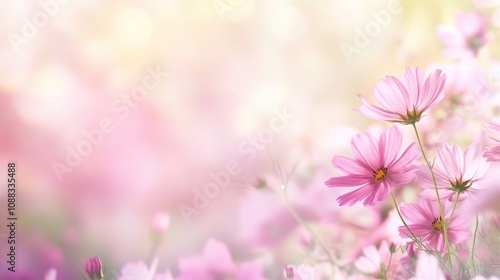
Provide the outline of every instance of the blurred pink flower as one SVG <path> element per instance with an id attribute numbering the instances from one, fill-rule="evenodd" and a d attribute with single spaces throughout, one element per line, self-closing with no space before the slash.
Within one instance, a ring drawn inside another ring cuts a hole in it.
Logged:
<path id="1" fill-rule="evenodd" d="M 137 262 L 139 263 L 128 263 L 122 268 L 121 273 L 119 280 L 137 280 L 141 279 L 150 280 L 153 278 L 154 271 L 150 273 L 150 271 L 146 264 L 142 262 Z"/>
<path id="2" fill-rule="evenodd" d="M 302 227 L 298 229 L 298 240 L 301 245 L 306 246 L 310 246 L 314 243 L 311 242 L 313 241 L 311 235 L 307 230 Z"/>
<path id="3" fill-rule="evenodd" d="M 122 268 L 120 277 L 117 279 L 120 280 L 173 280 L 172 276 L 168 270 L 165 274 L 155 274 L 157 268 L 158 262 L 158 258 L 154 258 L 149 269 L 146 264 L 142 262 L 132 263 L 128 263 Z"/>
<path id="4" fill-rule="evenodd" d="M 474 199 L 473 203 L 468 203 L 464 205 L 463 213 L 467 214 L 471 220 L 476 218 L 476 214 L 487 213 L 500 213 L 500 205 L 498 202 L 498 198 L 500 195 L 500 188 L 498 188 L 498 183 L 500 180 L 500 173 L 497 171 L 500 170 L 500 162 L 493 162 L 486 175 L 488 178 L 487 182 L 487 186 L 484 191 L 478 192 Z"/>
<path id="5" fill-rule="evenodd" d="M 354 160 L 343 156 L 335 156 L 332 160 L 333 164 L 342 176 L 331 178 L 324 183 L 329 187 L 361 187 L 356 190 L 340 196 L 337 200 L 341 206 L 347 204 L 351 206 L 355 203 L 364 199 L 363 205 L 368 206 L 373 206 L 377 202 L 386 198 L 391 191 L 393 187 L 406 185 L 414 179 L 416 169 L 412 162 L 417 158 L 420 153 L 415 142 L 413 143 L 400 155 L 402 143 L 402 134 L 394 125 L 383 132 L 378 141 L 369 133 L 362 133 L 352 139 L 351 148 Z"/>
<path id="6" fill-rule="evenodd" d="M 470 259 L 470 252 L 468 247 L 466 243 L 462 243 L 458 245 L 458 256 L 461 261 L 466 262 Z"/>
<path id="7" fill-rule="evenodd" d="M 227 277 L 239 280 L 256 280 L 265 279 L 262 275 L 262 265 L 258 262 L 245 262 L 239 265 L 235 264 L 227 246 L 223 243 L 214 239 L 210 239 L 205 246 L 203 254 L 185 258 L 179 260 L 179 267 L 180 271 L 179 276 L 175 279 L 180 280 L 202 279 L 209 280 L 216 280 Z"/>
<path id="8" fill-rule="evenodd" d="M 371 275 L 377 278 L 387 279 L 391 279 L 394 272 L 399 262 L 397 254 L 392 254 L 392 258 L 389 248 L 389 244 L 384 239 L 381 243 L 378 249 L 373 245 L 368 246 L 363 249 L 363 256 L 359 257 L 354 263 L 357 269 L 358 269 L 364 273 Z"/>
<path id="9" fill-rule="evenodd" d="M 476 92 L 479 86 L 489 86 L 488 82 L 488 78 L 483 67 L 481 67 L 476 59 L 470 57 L 462 59 L 459 62 L 451 64 L 440 64 L 436 65 L 439 69 L 443 69 L 447 77 L 445 88 L 445 95 L 451 95 L 455 94 L 459 96 L 470 94 L 477 94 Z"/>
<path id="10" fill-rule="evenodd" d="M 420 252 L 420 248 L 419 247 L 415 242 L 411 241 L 412 242 L 407 242 L 406 246 L 406 250 L 405 254 L 401 257 L 401 265 L 405 268 L 400 271 L 406 276 L 405 279 L 409 279 L 408 273 L 415 270 L 415 263 L 417 259 Z"/>
<path id="11" fill-rule="evenodd" d="M 393 76 L 388 76 L 376 85 L 374 89 L 374 97 L 381 106 L 376 106 L 370 103 L 360 94 L 358 95 L 363 103 L 358 112 L 371 119 L 410 124 L 417 122 L 421 119 L 423 113 L 438 103 L 444 96 L 443 89 L 446 81 L 446 77 L 440 69 L 433 71 L 426 79 L 424 72 L 417 68 L 408 67 L 404 75 L 398 79 Z"/>
<path id="12" fill-rule="evenodd" d="M 460 194 L 459 200 L 470 199 L 479 191 L 485 188 L 485 172 L 489 169 L 489 164 L 483 156 L 485 150 L 481 145 L 473 144 L 468 147 L 464 151 L 456 144 L 445 144 L 436 151 L 436 157 L 433 168 L 437 186 L 441 199 L 448 199 L 454 202 L 456 194 Z M 437 200 L 435 189 L 432 177 L 427 165 L 422 165 L 417 172 L 417 177 L 420 184 L 424 189 L 419 195 L 427 199 L 433 200 Z"/>
<path id="13" fill-rule="evenodd" d="M 435 149 L 441 146 L 449 140 L 453 138 L 454 133 L 459 133 L 459 128 L 464 128 L 464 121 L 463 117 L 457 115 L 453 115 L 442 119 L 434 118 L 427 118 L 421 121 L 420 125 L 419 130 L 420 137 L 423 143 L 424 149 Z M 451 110 L 446 112 L 452 112 Z"/>
<path id="14" fill-rule="evenodd" d="M 452 212 L 453 203 L 446 200 L 442 201 L 443 210 L 445 217 L 441 217 L 438 202 L 419 198 L 418 204 L 404 204 L 400 209 L 402 215 L 411 231 L 429 247 L 434 250 L 445 251 L 445 246 L 443 230 L 445 221 L 449 224 L 447 230 L 449 242 L 453 244 L 460 244 L 472 236 L 469 227 L 472 221 L 456 212 L 450 222 L 450 216 Z M 411 238 L 413 236 L 404 225 L 398 228 L 401 237 Z"/>
<path id="15" fill-rule="evenodd" d="M 297 228 L 301 228 L 299 224 L 285 204 L 276 196 L 269 194 L 270 187 L 259 189 L 251 187 L 245 194 L 243 198 L 238 204 L 238 215 L 241 222 L 234 234 L 238 235 L 251 249 L 278 246 L 286 240 L 285 236 L 295 232 Z M 310 208 L 311 201 L 317 202 L 316 196 L 312 197 L 311 192 L 317 192 L 324 191 L 331 197 L 335 197 L 326 189 L 314 187 L 312 184 L 306 189 L 297 188 L 296 182 L 296 176 L 291 180 L 288 192 L 290 202 L 290 206 L 294 208 L 304 221 L 308 223 L 320 220 L 327 210 L 324 210 L 327 203 L 322 204 L 322 208 Z M 270 176 L 266 178 L 266 186 L 279 186 L 279 182 L 274 180 L 276 176 Z M 315 186 L 324 182 L 324 175 L 317 181 Z M 321 196 L 324 200 L 325 195 Z M 280 188 L 280 192 L 284 189 Z"/>
<path id="16" fill-rule="evenodd" d="M 488 161 L 493 162 L 499 162 L 500 160 L 500 137 L 496 138 L 490 135 L 488 137 L 492 142 L 495 146 L 489 149 L 484 155 L 487 159 Z M 485 123 L 485 126 L 490 129 L 495 133 L 499 135 L 500 135 L 500 118 L 494 117 L 491 120 Z"/>
<path id="17" fill-rule="evenodd" d="M 170 221 L 170 217 L 167 213 L 163 212 L 160 212 L 156 213 L 153 219 L 152 228 L 154 232 L 161 234 L 165 232 L 169 225 Z"/>
<path id="18" fill-rule="evenodd" d="M 437 34 L 439 39 L 449 47 L 443 51 L 443 55 L 448 58 L 457 58 L 477 55 L 478 50 L 487 43 L 488 40 L 486 35 L 487 29 L 487 21 L 485 17 L 478 13 L 468 13 L 460 12 L 456 14 L 455 20 L 457 28 L 443 25 L 437 27 Z"/>
<path id="19" fill-rule="evenodd" d="M 488 75 L 484 68 L 478 62 L 474 57 L 467 57 L 461 59 L 458 63 L 448 64 L 438 64 L 433 67 L 442 69 L 447 76 L 446 83 L 444 90 L 445 96 L 440 106 L 443 110 L 446 116 L 457 116 L 461 109 L 465 109 L 474 115 L 480 113 L 475 110 L 481 100 L 485 100 L 493 96 L 495 89 L 492 84 L 492 76 Z M 496 70 L 491 70 L 492 74 L 498 72 L 494 66 L 490 66 Z M 463 115 L 459 116 L 464 119 Z"/>
<path id="20" fill-rule="evenodd" d="M 57 270 L 54 268 L 50 269 L 45 275 L 45 276 L 44 280 L 56 280 L 57 278 Z"/>
<path id="21" fill-rule="evenodd" d="M 155 278 L 153 279 L 156 280 L 174 280 L 174 279 L 170 271 L 168 270 L 163 274 L 156 274 Z"/>
<path id="22" fill-rule="evenodd" d="M 431 279 L 436 280 L 446 280 L 445 275 L 441 269 L 438 261 L 434 256 L 425 252 L 422 252 L 419 257 L 416 266 L 416 276 L 409 280 L 427 280 Z"/>
<path id="23" fill-rule="evenodd" d="M 287 279 L 299 279 L 297 273 L 296 268 L 292 265 L 286 265 L 283 271 L 283 276 Z"/>
<path id="24" fill-rule="evenodd" d="M 500 1 L 498 0 L 475 0 L 475 5 L 481 8 L 489 8 L 496 7 L 496 8 L 492 15 L 491 16 L 491 24 L 496 27 L 500 27 L 500 8 L 498 8 L 499 5 L 500 7 Z"/>

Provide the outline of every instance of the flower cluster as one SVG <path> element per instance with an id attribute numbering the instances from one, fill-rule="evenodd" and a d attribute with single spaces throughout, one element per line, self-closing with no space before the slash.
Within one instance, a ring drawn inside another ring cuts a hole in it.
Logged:
<path id="1" fill-rule="evenodd" d="M 400 77 L 386 76 L 373 88 L 373 101 L 359 94 L 361 106 L 354 111 L 370 119 L 390 123 L 386 128 L 375 127 L 365 132 L 351 134 L 350 141 L 351 156 L 334 155 L 331 162 L 338 174 L 325 181 L 328 171 L 317 169 L 314 175 L 307 174 L 294 181 L 273 161 L 275 175 L 266 174 L 249 184 L 253 187 L 240 209 L 243 217 L 244 247 L 265 248 L 247 255 L 235 252 L 221 239 L 209 238 L 200 252 L 178 258 L 173 266 L 161 267 L 158 249 L 171 222 L 169 214 L 161 213 L 156 215 L 151 227 L 153 250 L 147 261 L 130 262 L 114 273 L 105 270 L 99 257 L 90 258 L 84 266 L 86 280 L 101 280 L 113 274 L 120 280 L 157 280 L 218 279 L 261 280 L 278 278 L 302 280 L 347 279 L 495 279 L 500 271 L 494 266 L 500 259 L 493 251 L 499 246 L 500 227 L 497 217 L 490 219 L 484 207 L 497 212 L 495 181 L 490 179 L 500 159 L 500 118 L 481 113 L 470 118 L 484 126 L 484 133 L 468 139 L 447 137 L 469 127 L 462 117 L 462 108 L 470 105 L 471 94 L 482 96 L 491 89 L 486 85 L 477 90 L 474 82 L 463 81 L 468 75 L 483 75 L 473 60 L 489 42 L 485 17 L 476 13 L 458 13 L 456 19 L 456 27 L 438 26 L 438 37 L 448 47 L 443 51 L 446 57 L 461 59 L 460 66 L 451 70 L 444 67 L 431 67 L 427 74 L 418 67 L 408 67 Z M 290 253 L 282 254 L 273 251 L 295 241 L 296 245 Z M 281 204 L 264 195 L 265 191 L 272 192 L 282 199 Z M 55 271 L 45 279 L 56 279 Z M 332 198 L 337 199 L 338 205 L 330 203 Z M 324 183 L 329 188 L 317 188 Z M 300 189 L 307 184 L 313 187 Z M 299 251 L 300 257 L 292 257 Z M 318 227 L 323 235 L 316 233 Z M 465 74 L 459 68 L 466 68 Z"/>
<path id="2" fill-rule="evenodd" d="M 133 153 L 132 162 L 137 162 L 140 176 L 126 184 L 130 177 L 122 177 L 121 163 L 127 161 L 120 152 L 98 154 L 98 159 L 113 158 L 116 166 L 112 165 L 119 183 L 101 177 L 81 185 L 87 187 L 98 181 L 127 190 L 137 185 L 141 188 L 171 182 L 153 174 L 165 165 L 176 183 L 186 176 L 191 183 L 174 186 L 195 185 L 186 205 L 183 194 L 172 198 L 161 212 L 143 206 L 157 207 L 163 200 L 159 193 L 151 191 L 146 201 L 135 207 L 148 209 L 135 222 L 152 217 L 148 226 L 134 224 L 126 239 L 115 239 L 115 230 L 101 241 L 108 246 L 106 254 L 95 248 L 84 248 L 81 258 L 67 258 L 64 250 L 44 240 L 26 250 L 25 235 L 20 240 L 18 266 L 15 274 L 0 272 L 0 279 L 34 279 L 31 271 L 25 268 L 30 256 L 42 260 L 27 267 L 37 269 L 36 279 L 55 280 L 82 278 L 86 280 L 216 280 L 225 279 L 248 280 L 282 279 L 307 280 L 343 279 L 353 280 L 394 279 L 398 280 L 449 279 L 497 280 L 500 273 L 500 208 L 498 203 L 500 172 L 500 96 L 491 80 L 492 74 L 500 73 L 500 62 L 490 56 L 490 44 L 494 44 L 488 26 L 500 27 L 500 8 L 492 15 L 475 12 L 457 12 L 451 25 L 439 25 L 436 29 L 437 40 L 442 44 L 442 56 L 452 61 L 421 67 L 407 67 L 400 76 L 385 76 L 374 86 L 372 95 L 350 95 L 358 104 L 354 114 L 372 124 L 363 132 L 353 125 L 318 130 L 320 136 L 308 131 L 310 122 L 291 132 L 299 141 L 284 136 L 294 146 L 270 145 L 291 115 L 286 109 L 275 113 L 265 127 L 239 144 L 224 169 L 208 171 L 210 182 L 198 186 L 198 173 L 186 167 L 198 155 L 202 162 L 192 162 L 192 166 L 219 163 L 219 151 L 212 148 L 207 152 L 176 144 L 207 142 L 202 133 L 167 141 L 173 147 L 164 152 L 172 157 L 172 164 L 160 164 L 163 153 L 142 155 L 143 147 Z M 190 79 L 173 80 L 177 88 L 189 90 L 190 95 L 179 97 L 183 104 L 196 103 L 188 110 L 180 106 L 172 116 L 183 116 L 198 110 L 208 119 L 193 127 L 185 127 L 186 121 L 171 123 L 176 131 L 210 132 L 209 142 L 218 142 L 220 122 L 231 112 L 239 116 L 224 124 L 231 128 L 249 115 L 254 118 L 253 107 L 237 106 L 226 112 L 223 106 L 234 107 L 226 98 L 225 91 L 240 90 L 238 82 L 226 84 L 217 99 L 190 89 Z M 261 108 L 285 97 L 283 85 L 272 84 L 250 90 Z M 368 32 L 391 18 L 389 10 L 374 13 L 366 29 L 356 29 L 355 41 L 369 43 Z M 286 22 L 270 30 L 277 34 L 296 20 L 305 20 L 294 6 L 287 4 L 273 23 Z M 79 242 L 79 231 L 70 228 L 61 235 L 68 244 Z M 410 64 L 416 61 L 413 53 L 401 47 L 403 63 Z M 476 0 L 476 5 L 488 7 L 500 4 L 499 0 Z M 240 61 L 213 72 L 228 74 Z M 75 265 L 65 265 L 66 258 L 78 262 L 79 271 L 69 270 Z M 105 192 L 95 188 L 96 193 L 109 196 L 116 202 L 115 192 Z M 100 210 L 82 215 L 87 221 L 93 219 Z M 230 7 L 224 3 L 243 1 L 214 1 L 219 8 Z M 172 214 L 173 203 L 178 202 L 179 216 Z M 256 124 L 252 122 L 244 124 L 241 134 Z M 207 46 L 210 54 L 227 53 L 209 49 L 221 45 Z M 134 191 L 127 197 L 134 202 L 139 192 Z M 211 81 L 207 90 L 220 93 Z M 117 138 L 135 138 L 128 134 L 115 134 Z M 261 158 L 263 154 L 271 158 L 271 164 Z M 91 224 L 102 229 L 102 220 Z M 229 51 L 229 58 L 233 61 L 237 54 Z M 81 166 L 95 173 L 88 163 Z M 401 43 L 412 41 L 401 35 Z M 308 68 L 322 60 L 315 58 Z M 215 120 L 207 118 L 217 110 Z M 253 74 L 259 71 L 233 71 Z M 181 46 L 197 45 L 186 41 Z M 138 108 L 139 116 L 148 116 Z M 240 103 L 253 103 L 235 98 Z M 187 56 L 195 54 L 188 48 Z M 84 205 L 96 205 L 82 200 Z M 114 221 L 121 225 L 124 219 Z"/>
<path id="3" fill-rule="evenodd" d="M 401 238 L 411 240 L 401 261 L 402 267 L 392 267 L 397 258 L 396 254 L 390 253 L 385 240 L 381 242 L 379 254 L 373 246 L 363 249 L 364 255 L 356 261 L 356 266 L 359 270 L 382 279 L 413 276 L 413 279 L 445 279 L 445 274 L 457 279 L 465 275 L 472 276 L 479 275 L 474 249 L 476 241 L 471 231 L 471 226 L 475 215 L 468 215 L 460 210 L 474 203 L 489 187 L 486 175 L 490 168 L 490 162 L 498 160 L 500 143 L 497 138 L 489 137 L 496 146 L 487 150 L 481 143 L 472 143 L 464 150 L 455 143 L 444 143 L 435 150 L 435 159 L 429 160 L 417 127 L 422 118 L 443 98 L 446 78 L 441 69 L 434 70 L 427 76 L 418 68 L 407 68 L 405 74 L 399 78 L 388 76 L 374 87 L 374 98 L 380 105 L 373 105 L 360 95 L 363 105 L 357 111 L 369 118 L 413 126 L 415 142 L 403 148 L 402 133 L 394 125 L 384 131 L 377 137 L 368 132 L 359 134 L 352 139 L 351 145 L 352 159 L 342 156 L 334 156 L 332 162 L 340 175 L 329 179 L 324 183 L 330 188 L 357 188 L 338 197 L 339 206 L 352 205 L 362 200 L 364 206 L 375 206 L 390 195 L 402 224 L 397 228 Z M 396 198 L 403 188 L 422 189 L 415 198 L 418 202 L 398 204 Z M 496 117 L 485 124 L 492 132 L 500 132 L 500 121 Z M 469 40 L 473 40 L 481 34 L 471 33 Z M 470 271 L 464 272 L 460 267 L 471 267 Z M 471 254 L 470 258 L 460 258 Z M 426 271 L 427 267 L 432 267 L 431 271 Z M 418 265 L 414 264 L 418 258 Z M 423 160 L 419 161 L 420 154 Z"/>

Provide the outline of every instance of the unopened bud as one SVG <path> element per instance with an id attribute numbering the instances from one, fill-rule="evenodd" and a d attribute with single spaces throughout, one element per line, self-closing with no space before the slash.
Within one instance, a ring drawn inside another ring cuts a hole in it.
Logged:
<path id="1" fill-rule="evenodd" d="M 419 250 L 417 244 L 414 242 L 407 242 L 406 248 L 408 256 L 412 259 L 418 256 Z"/>
<path id="2" fill-rule="evenodd" d="M 389 250 L 391 253 L 395 253 L 397 250 L 397 248 L 396 243 L 395 245 L 392 241 L 389 246 Z"/>
<path id="3" fill-rule="evenodd" d="M 293 279 L 295 276 L 295 267 L 291 265 L 286 265 L 284 269 L 283 275 L 284 275 L 286 279 Z"/>
<path id="4" fill-rule="evenodd" d="M 302 228 L 301 227 L 298 231 L 298 239 L 301 245 L 302 244 L 304 246 L 311 246 L 312 240 L 310 233 L 306 230 Z"/>
<path id="5" fill-rule="evenodd" d="M 96 256 L 87 260 L 85 265 L 85 269 L 88 276 L 91 280 L 102 280 L 104 276 L 102 267 L 102 263 L 99 257 Z"/>
<path id="6" fill-rule="evenodd" d="M 159 234 L 163 234 L 165 232 L 169 225 L 170 221 L 170 217 L 167 213 L 163 212 L 159 212 L 154 216 L 152 226 L 153 231 Z"/>
<path id="7" fill-rule="evenodd" d="M 262 189 L 266 187 L 267 186 L 267 182 L 263 179 L 258 179 L 257 183 L 253 186 L 258 189 Z"/>

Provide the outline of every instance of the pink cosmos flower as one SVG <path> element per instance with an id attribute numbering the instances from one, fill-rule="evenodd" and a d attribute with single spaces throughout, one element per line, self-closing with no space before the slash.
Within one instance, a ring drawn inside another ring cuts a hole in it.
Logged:
<path id="1" fill-rule="evenodd" d="M 356 268 L 365 273 L 377 278 L 380 277 L 386 279 L 391 279 L 394 272 L 398 264 L 399 260 L 398 261 L 399 256 L 396 254 L 392 254 L 392 259 L 388 243 L 384 239 L 381 243 L 378 249 L 373 245 L 363 248 L 363 255 L 354 262 Z"/>
<path id="2" fill-rule="evenodd" d="M 437 34 L 439 39 L 449 47 L 443 51 L 443 55 L 448 58 L 457 58 L 477 55 L 478 50 L 488 42 L 487 33 L 487 19 L 482 15 L 478 13 L 466 13 L 460 12 L 456 14 L 455 20 L 457 28 L 443 25 L 437 27 Z"/>
<path id="3" fill-rule="evenodd" d="M 431 279 L 436 280 L 446 280 L 446 276 L 440 268 L 438 260 L 432 255 L 425 252 L 422 252 L 418 258 L 416 269 L 416 276 L 409 280 L 427 280 Z"/>
<path id="4" fill-rule="evenodd" d="M 484 155 L 490 163 L 491 162 L 500 162 L 500 138 L 496 138 L 490 135 L 488 137 L 492 142 L 495 146 L 494 147 L 489 149 Z M 485 126 L 497 134 L 500 135 L 500 118 L 493 117 L 490 121 L 485 123 Z"/>
<path id="5" fill-rule="evenodd" d="M 444 223 L 448 223 L 448 228 L 447 230 L 449 242 L 453 244 L 459 244 L 470 238 L 472 234 L 469 228 L 471 220 L 462 215 L 460 215 L 456 212 L 450 222 L 450 216 L 452 212 L 453 203 L 446 200 L 442 201 L 444 216 L 444 219 L 440 214 L 439 204 L 435 201 L 419 198 L 418 204 L 406 204 L 401 207 L 400 211 L 411 231 L 427 246 L 431 249 L 445 252 L 445 245 L 443 229 L 444 229 Z M 412 238 L 413 236 L 404 225 L 398 228 L 401 237 L 405 237 Z"/>
<path id="6" fill-rule="evenodd" d="M 402 186 L 412 182 L 415 176 L 416 169 L 412 162 L 419 156 L 420 152 L 415 142 L 413 143 L 400 155 L 402 143 L 402 134 L 394 125 L 383 132 L 378 140 L 369 133 L 362 133 L 353 138 L 351 144 L 353 159 L 342 156 L 335 156 L 332 160 L 333 164 L 342 176 L 331 178 L 324 183 L 329 187 L 359 187 L 357 190 L 350 192 L 339 197 L 337 200 L 341 206 L 347 204 L 351 206 L 355 203 L 364 199 L 363 206 L 373 206 L 377 202 L 386 198 L 391 191 L 393 187 Z"/>
<path id="7" fill-rule="evenodd" d="M 257 262 L 245 262 L 239 265 L 235 264 L 227 246 L 223 243 L 213 239 L 211 239 L 206 244 L 202 255 L 200 255 L 184 258 L 179 260 L 179 266 L 180 272 L 176 280 L 187 280 L 196 279 L 215 280 L 229 278 L 237 280 L 266 280 L 262 275 L 263 266 Z"/>
<path id="8" fill-rule="evenodd" d="M 484 183 L 486 179 L 484 175 L 489 168 L 489 164 L 483 156 L 485 150 L 481 145 L 473 144 L 468 147 L 463 151 L 460 147 L 455 144 L 444 144 L 441 148 L 436 150 L 436 158 L 433 168 L 437 186 L 441 199 L 448 199 L 454 202 L 456 193 L 460 195 L 459 200 L 469 199 L 473 199 L 477 192 L 483 190 L 486 186 Z M 427 165 L 422 165 L 417 173 L 418 180 L 424 191 L 418 194 L 427 199 L 437 200 L 435 189 L 432 177 Z"/>
<path id="9" fill-rule="evenodd" d="M 438 103 L 444 96 L 444 88 L 446 77 L 440 69 L 433 71 L 426 79 L 424 73 L 418 68 L 413 68 L 407 67 L 405 74 L 398 79 L 393 76 L 388 76 L 376 85 L 374 89 L 374 97 L 381 106 L 376 106 L 368 102 L 362 95 L 358 95 L 363 103 L 358 111 L 365 116 L 372 119 L 409 124 L 417 123 L 421 118 L 423 113 Z"/>

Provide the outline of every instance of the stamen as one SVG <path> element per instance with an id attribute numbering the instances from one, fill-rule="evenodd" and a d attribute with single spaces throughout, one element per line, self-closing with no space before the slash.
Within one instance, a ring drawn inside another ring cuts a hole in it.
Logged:
<path id="1" fill-rule="evenodd" d="M 435 218 L 431 225 L 434 230 L 438 232 L 442 232 L 444 229 L 444 222 L 442 218 L 440 216 L 439 218 Z"/>
<path id="2" fill-rule="evenodd" d="M 381 181 L 382 181 L 387 175 L 388 168 L 382 167 L 377 170 L 373 171 L 373 175 L 372 175 L 376 182 Z"/>

